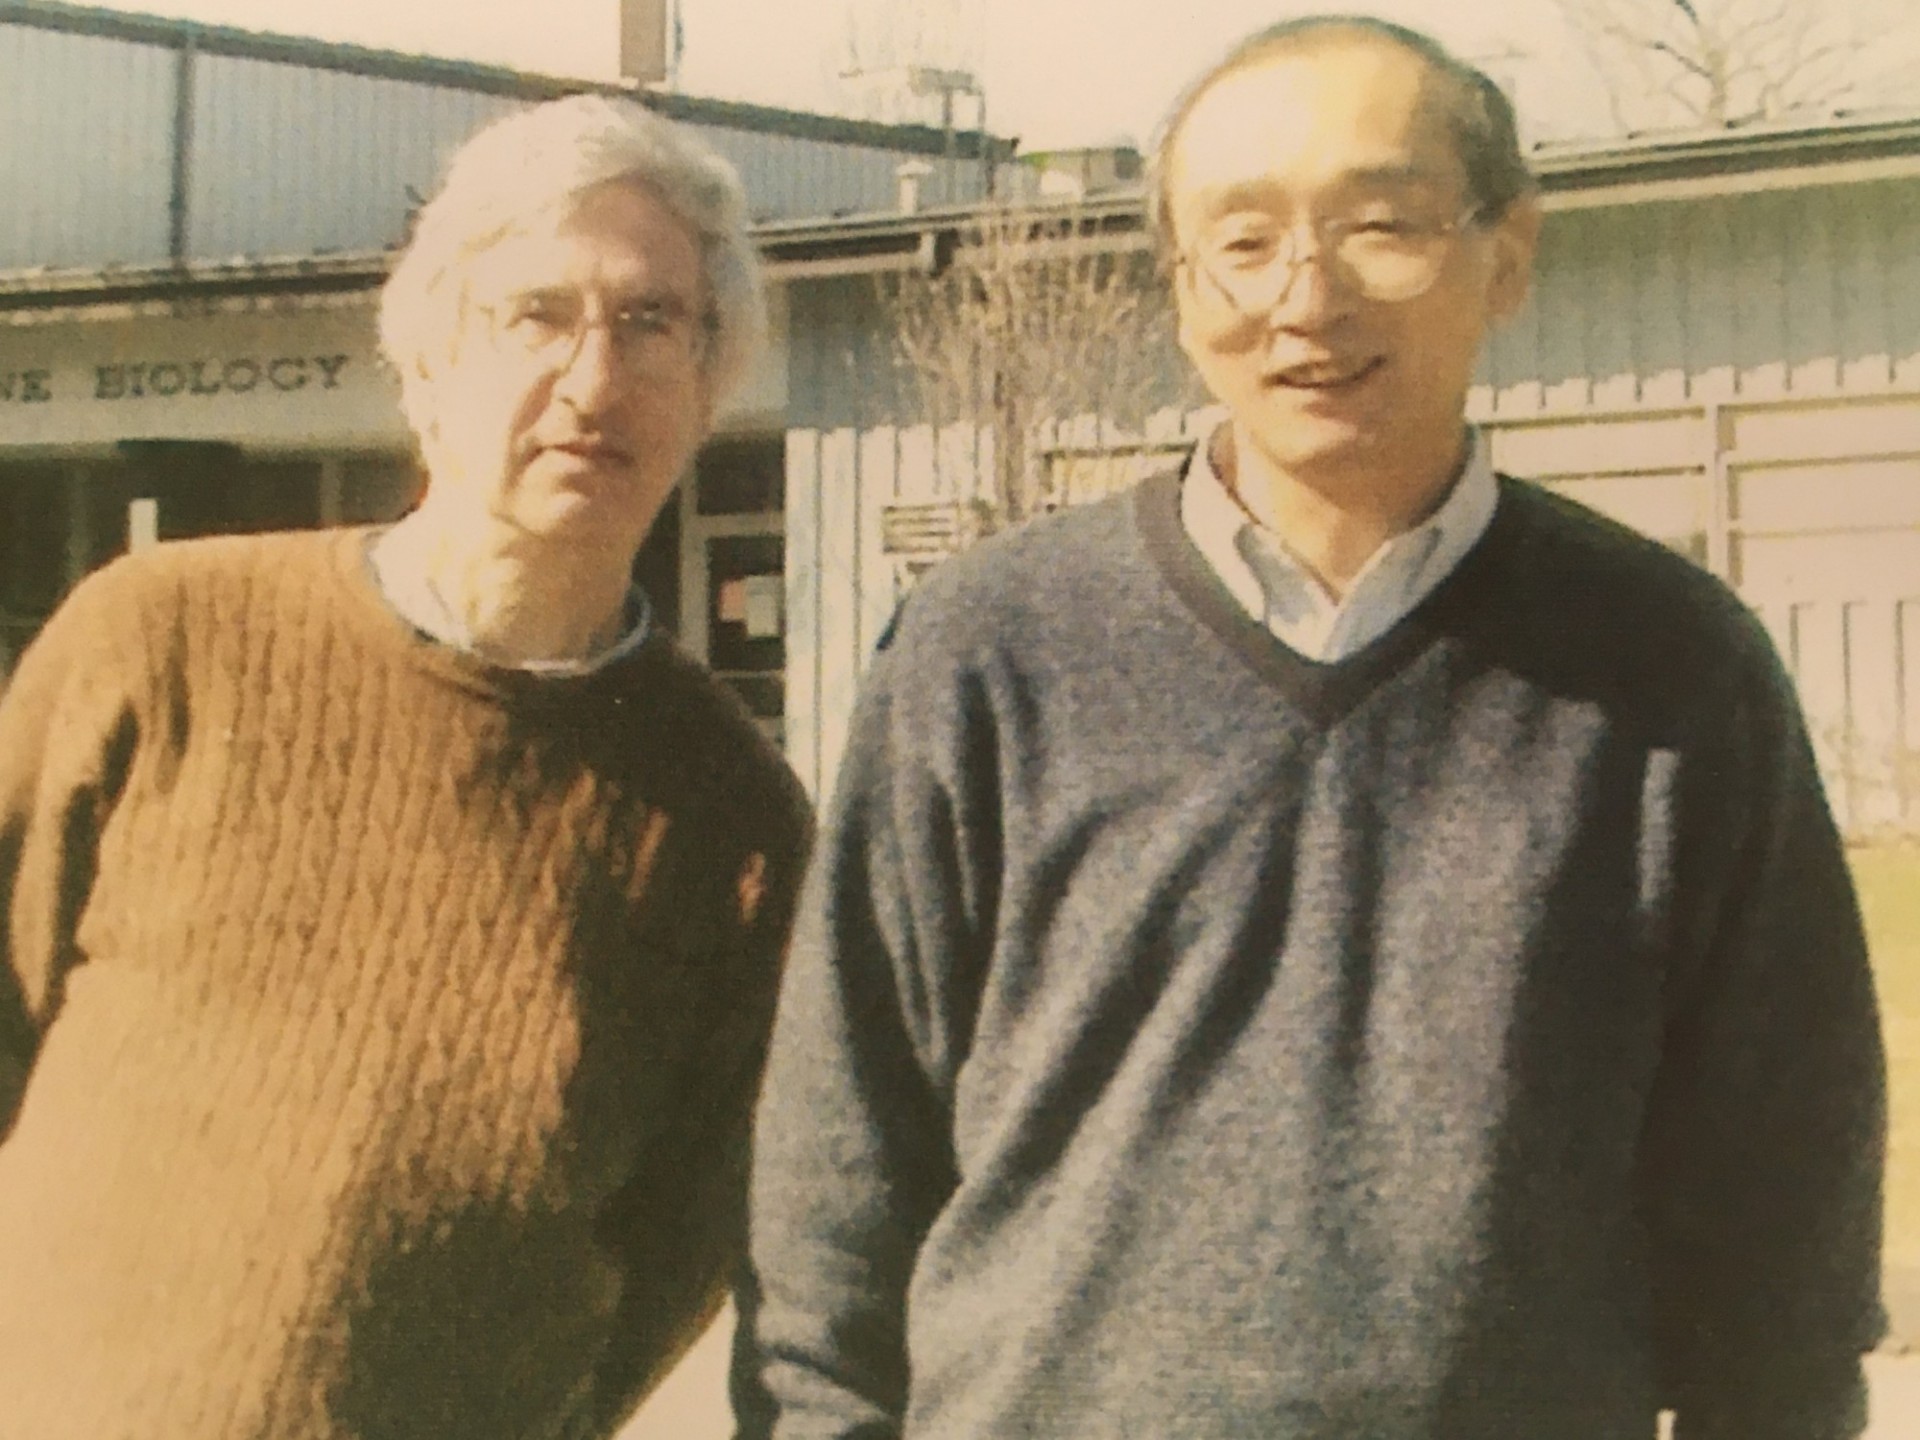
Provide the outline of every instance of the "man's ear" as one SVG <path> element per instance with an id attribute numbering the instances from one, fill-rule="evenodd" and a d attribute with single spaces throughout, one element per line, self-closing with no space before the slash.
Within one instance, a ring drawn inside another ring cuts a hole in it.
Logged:
<path id="1" fill-rule="evenodd" d="M 1524 305 L 1530 291 L 1534 264 L 1543 216 L 1537 197 L 1528 193 L 1514 201 L 1491 230 L 1494 269 L 1489 283 L 1489 307 L 1494 320 L 1503 322 L 1512 318 Z"/>

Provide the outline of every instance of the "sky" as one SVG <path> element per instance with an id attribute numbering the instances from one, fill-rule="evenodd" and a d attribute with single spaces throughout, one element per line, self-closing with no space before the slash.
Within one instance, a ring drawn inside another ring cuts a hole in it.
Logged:
<path id="1" fill-rule="evenodd" d="M 990 130 L 1019 137 L 1026 151 L 1127 140 L 1143 142 L 1180 85 L 1239 36 L 1290 13 L 1324 9 L 1365 10 L 1428 29 L 1461 53 L 1513 71 L 1520 107 L 1535 137 L 1602 133 L 1606 112 L 1598 78 L 1578 58 L 1548 0 L 1342 0 L 1319 4 L 1272 0 L 680 0 L 684 46 L 677 86 L 688 93 L 815 110 L 846 110 L 853 101 L 837 75 L 845 62 L 850 13 L 873 35 L 930 19 L 983 84 Z M 476 61 L 554 75 L 604 79 L 617 74 L 617 0 L 90 0 L 110 8 Z"/>

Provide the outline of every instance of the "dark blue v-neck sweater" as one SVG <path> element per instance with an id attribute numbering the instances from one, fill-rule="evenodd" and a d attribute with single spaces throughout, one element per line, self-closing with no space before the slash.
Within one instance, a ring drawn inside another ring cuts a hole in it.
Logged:
<path id="1" fill-rule="evenodd" d="M 1245 616 L 1185 539 L 1173 477 L 983 546 L 928 578 L 874 664 L 854 722 L 788 970 L 762 1106 L 736 1399 L 745 1437 L 1381 1440 L 1646 1440 L 1659 1406 L 1679 1409 L 1682 1436 L 1823 1440 L 1856 1432 L 1860 1352 L 1876 1340 L 1884 1064 L 1857 909 L 1793 694 L 1759 625 L 1719 583 L 1656 545 L 1532 487 L 1506 480 L 1491 530 L 1444 585 L 1391 633 L 1345 662 L 1302 661 Z"/>

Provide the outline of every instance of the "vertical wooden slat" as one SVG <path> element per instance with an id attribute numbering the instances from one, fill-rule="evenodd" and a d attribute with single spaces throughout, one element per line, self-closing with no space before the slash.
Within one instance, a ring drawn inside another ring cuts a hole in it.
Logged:
<path id="1" fill-rule="evenodd" d="M 1068 443 L 1057 418 L 1049 416 L 1041 420 L 1032 430 L 1029 443 L 1028 465 L 1043 469 L 1057 465 L 1052 452 Z M 1058 468 L 1056 474 L 1042 477 L 1042 484 L 1049 485 L 1064 478 L 1071 472 L 1071 466 Z"/>
<path id="2" fill-rule="evenodd" d="M 1737 572 L 1744 562 L 1735 534 L 1738 470 L 1730 461 L 1731 421 L 1725 406 L 1711 401 L 1704 407 L 1702 431 L 1706 449 L 1701 457 L 1706 495 L 1706 568 L 1738 587 L 1744 582 Z"/>
<path id="3" fill-rule="evenodd" d="M 818 431 L 797 428 L 787 432 L 785 451 L 785 598 L 786 620 L 785 741 L 787 759 L 811 794 L 820 799 L 820 603 L 822 581 L 819 550 L 820 511 Z"/>
<path id="4" fill-rule="evenodd" d="M 894 610 L 897 598 L 895 566 L 883 550 L 883 517 L 886 507 L 898 500 L 898 433 L 891 427 L 877 427 L 860 436 L 858 464 L 859 513 L 857 666 L 863 670 Z"/>
<path id="5" fill-rule="evenodd" d="M 1836 819 L 1844 830 L 1853 827 L 1853 792 L 1846 762 L 1846 740 L 1850 727 L 1845 619 L 1844 607 L 1840 602 L 1822 599 L 1796 602 L 1793 607 L 1794 672 L 1820 769 Z"/>
<path id="6" fill-rule="evenodd" d="M 1645 220 L 1632 210 L 1602 210 L 1595 215 L 1590 237 L 1596 282 L 1584 298 L 1590 317 L 1587 363 L 1591 382 L 1590 403 L 1596 407 L 1625 408 L 1638 402 L 1641 365 L 1636 267 L 1620 263 L 1620 256 L 1643 253 L 1647 238 Z"/>
<path id="7" fill-rule="evenodd" d="M 821 439 L 819 471 L 819 688 L 817 701 L 820 794 L 828 794 L 843 750 L 863 656 L 860 647 L 860 602 L 858 597 L 860 492 L 858 433 L 848 427 L 827 432 Z"/>
<path id="8" fill-rule="evenodd" d="M 1783 228 L 1777 240 L 1785 255 L 1782 295 L 1787 387 L 1797 395 L 1832 394 L 1839 385 L 1839 335 L 1842 313 L 1832 206 L 1823 196 L 1811 200 L 1806 193 L 1798 193 L 1782 209 Z"/>
<path id="9" fill-rule="evenodd" d="M 957 422 L 940 427 L 936 434 L 938 493 L 942 498 L 965 499 L 986 493 L 987 477 L 979 472 L 979 427 L 965 422 Z"/>
<path id="10" fill-rule="evenodd" d="M 1731 272 L 1736 263 L 1732 200 L 1716 197 L 1689 207 L 1684 223 L 1683 280 L 1685 341 L 1689 362 L 1691 396 L 1697 400 L 1711 401 L 1731 398 L 1736 392 L 1735 283 Z"/>
<path id="11" fill-rule="evenodd" d="M 902 429 L 898 433 L 897 468 L 895 476 L 896 490 L 901 503 L 931 503 L 940 495 L 935 432 L 931 426 L 922 424 Z"/>
<path id="12" fill-rule="evenodd" d="M 1899 822 L 1901 806 L 1897 784 L 1900 732 L 1898 601 L 1885 596 L 1845 605 L 1849 693 L 1846 753 L 1853 782 L 1856 829 L 1868 832 L 1887 828 Z"/>
<path id="13" fill-rule="evenodd" d="M 1920 386 L 1920 245 L 1913 241 L 1920 232 L 1920 187 L 1908 184 L 1888 187 L 1886 203 L 1892 218 L 1883 259 L 1886 271 L 1888 333 L 1892 342 L 1894 384 L 1901 387 Z"/>
<path id="14" fill-rule="evenodd" d="M 1902 599 L 1896 610 L 1898 685 L 1900 719 L 1898 765 L 1903 800 L 1904 822 L 1910 831 L 1920 830 L 1920 599 Z"/>
<path id="15" fill-rule="evenodd" d="M 970 493 L 980 495 L 985 493 L 985 488 L 993 483 L 999 461 L 999 447 L 1003 444 L 1018 444 L 1014 437 L 1003 437 L 999 427 L 988 425 L 973 428 L 971 472 L 976 478 L 973 482 L 974 488 Z"/>
<path id="16" fill-rule="evenodd" d="M 1786 394 L 1787 313 L 1791 235 L 1791 197 L 1762 193 L 1739 199 L 1736 260 L 1729 274 L 1733 284 L 1739 394 L 1747 398 L 1772 398 Z"/>
<path id="17" fill-rule="evenodd" d="M 1639 319 L 1639 348 L 1636 357 L 1640 400 L 1647 404 L 1678 405 L 1686 403 L 1688 392 L 1684 314 L 1683 258 L 1687 235 L 1683 214 L 1670 206 L 1651 206 L 1636 215 L 1636 239 L 1642 248 L 1643 262 L 1632 267 L 1639 280 L 1633 300 Z"/>
<path id="18" fill-rule="evenodd" d="M 1592 319 L 1596 264 L 1591 217 L 1583 217 L 1573 225 L 1548 229 L 1543 233 L 1541 268 L 1545 279 L 1540 292 L 1541 320 L 1539 360 L 1543 407 L 1568 410 L 1586 407 L 1590 403 L 1592 367 L 1588 355 L 1588 332 Z"/>
<path id="19" fill-rule="evenodd" d="M 1882 252 L 1887 215 L 1885 203 L 1875 203 L 1850 187 L 1836 187 L 1832 201 L 1837 212 L 1836 257 L 1838 284 L 1837 346 L 1840 354 L 1840 386 L 1852 391 L 1880 389 L 1892 381 L 1892 362 L 1888 328 L 1890 301 L 1887 291 L 1887 271 Z"/>

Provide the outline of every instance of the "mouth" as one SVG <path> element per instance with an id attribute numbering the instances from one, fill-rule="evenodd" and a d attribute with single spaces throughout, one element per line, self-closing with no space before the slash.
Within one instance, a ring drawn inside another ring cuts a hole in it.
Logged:
<path id="1" fill-rule="evenodd" d="M 541 447 L 547 453 L 561 455 L 583 463 L 599 466 L 623 466 L 632 463 L 631 453 L 621 446 L 607 439 L 594 437 L 582 437 L 547 444 Z"/>
<path id="2" fill-rule="evenodd" d="M 1384 357 L 1375 356 L 1363 358 L 1341 358 L 1307 361 L 1267 371 L 1264 379 L 1270 387 L 1317 393 L 1335 393 L 1352 389 L 1364 383 L 1385 364 Z"/>

